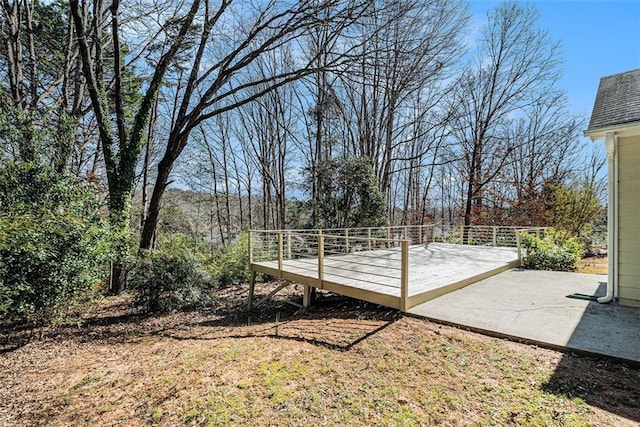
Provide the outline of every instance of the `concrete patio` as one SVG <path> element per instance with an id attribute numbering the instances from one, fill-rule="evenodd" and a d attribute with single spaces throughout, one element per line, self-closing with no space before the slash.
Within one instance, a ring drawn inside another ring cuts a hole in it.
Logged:
<path id="1" fill-rule="evenodd" d="M 408 313 L 435 321 L 465 327 L 471 330 L 557 349 L 574 351 L 579 353 L 603 355 L 630 362 L 640 365 L 640 309 L 579 299 L 567 298 L 570 294 L 605 295 L 607 276 L 584 274 L 513 269 L 411 308 Z"/>

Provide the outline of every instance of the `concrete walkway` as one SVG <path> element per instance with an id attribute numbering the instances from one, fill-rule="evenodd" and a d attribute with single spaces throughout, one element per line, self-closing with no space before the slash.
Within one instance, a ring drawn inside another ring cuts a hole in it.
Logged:
<path id="1" fill-rule="evenodd" d="M 462 326 L 476 331 L 519 340 L 548 347 L 590 354 L 599 354 L 640 364 L 640 309 L 621 306 L 614 303 L 606 304 L 565 297 L 575 293 L 600 296 L 606 293 L 606 276 L 571 273 L 537 271 L 514 269 L 419 305 L 411 309 L 409 313 L 433 320 Z"/>

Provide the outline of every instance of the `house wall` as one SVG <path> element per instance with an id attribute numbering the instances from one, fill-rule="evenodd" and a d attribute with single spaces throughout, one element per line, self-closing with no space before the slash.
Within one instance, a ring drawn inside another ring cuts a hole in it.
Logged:
<path id="1" fill-rule="evenodd" d="M 640 307 L 640 136 L 618 137 L 618 256 L 617 260 L 618 284 L 618 295 L 620 304 Z"/>

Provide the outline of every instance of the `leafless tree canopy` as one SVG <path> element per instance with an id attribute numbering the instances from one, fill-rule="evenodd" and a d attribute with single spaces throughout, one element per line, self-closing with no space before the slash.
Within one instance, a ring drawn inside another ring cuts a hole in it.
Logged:
<path id="1" fill-rule="evenodd" d="M 140 228 L 140 248 L 150 248 L 168 220 L 161 215 L 167 188 L 173 186 L 194 191 L 191 232 L 225 244 L 235 234 L 250 227 L 276 228 L 314 226 L 320 222 L 318 206 L 327 191 L 324 165 L 336 159 L 365 159 L 386 203 L 389 223 L 449 222 L 534 224 L 554 221 L 544 214 L 552 190 L 582 178 L 595 184 L 599 178 L 597 154 L 590 175 L 583 174 L 584 150 L 577 142 L 585 119 L 569 111 L 565 94 L 557 88 L 562 62 L 559 42 L 538 26 L 538 15 L 534 8 L 506 2 L 489 13 L 479 34 L 474 35 L 468 10 L 463 0 L 193 0 L 166 0 L 41 2 L 33 0 L 3 0 L 0 21 L 0 107 L 0 157 L 10 160 L 43 161 L 104 184 L 112 222 L 126 228 L 133 208 Z"/>

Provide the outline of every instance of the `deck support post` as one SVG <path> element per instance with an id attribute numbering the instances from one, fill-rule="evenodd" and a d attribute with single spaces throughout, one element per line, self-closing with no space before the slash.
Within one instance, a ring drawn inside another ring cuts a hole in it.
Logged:
<path id="1" fill-rule="evenodd" d="M 310 305 L 311 299 L 311 286 L 307 285 L 304 285 L 303 302 L 303 308 L 307 309 Z"/>
<path id="2" fill-rule="evenodd" d="M 289 229 L 287 232 L 287 259 L 290 260 L 292 259 L 292 247 L 291 232 Z"/>
<path id="3" fill-rule="evenodd" d="M 495 226 L 493 226 L 493 236 L 492 241 L 493 243 L 493 247 L 496 247 L 497 245 L 497 227 Z"/>
<path id="4" fill-rule="evenodd" d="M 278 233 L 277 237 L 278 239 L 278 248 L 277 252 L 278 258 L 278 269 L 281 273 L 282 272 L 283 260 L 283 233 Z"/>
<path id="5" fill-rule="evenodd" d="M 251 311 L 253 307 L 253 302 L 255 286 L 256 272 L 256 271 L 252 269 L 251 274 L 249 286 L 249 292 L 247 308 L 248 311 Z"/>
<path id="6" fill-rule="evenodd" d="M 521 241 L 520 230 L 515 230 L 516 238 L 516 245 L 517 249 L 518 259 L 521 265 L 523 264 L 522 254 Z"/>
<path id="7" fill-rule="evenodd" d="M 324 267 L 324 236 L 322 235 L 318 235 L 318 279 L 320 282 L 320 287 L 322 290 L 322 283 L 324 274 L 323 269 L 324 271 L 323 265 Z"/>
<path id="8" fill-rule="evenodd" d="M 371 232 L 371 227 L 367 228 L 367 232 L 368 246 L 368 251 L 371 251 L 372 249 Z"/>
<path id="9" fill-rule="evenodd" d="M 409 263 L 409 241 L 404 239 L 401 243 L 401 263 L 400 296 L 400 309 L 403 313 L 407 311 L 408 287 Z"/>

